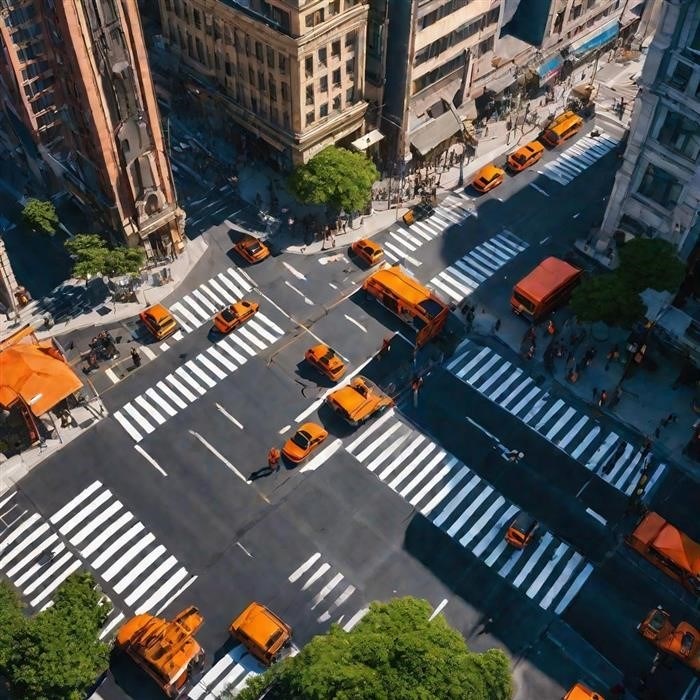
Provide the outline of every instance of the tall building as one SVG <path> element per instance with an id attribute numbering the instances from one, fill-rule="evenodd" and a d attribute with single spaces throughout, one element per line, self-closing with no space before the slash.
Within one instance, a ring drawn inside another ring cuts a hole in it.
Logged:
<path id="1" fill-rule="evenodd" d="M 144 245 L 148 256 L 176 254 L 184 248 L 184 214 L 178 205 L 147 59 L 136 0 L 0 0 L 0 38 L 3 50 L 0 59 L 0 76 L 6 88 L 2 94 L 2 105 L 16 143 L 25 156 L 27 168 L 49 188 L 70 191 L 80 202 L 97 210 L 116 241 L 131 246 Z"/>
<path id="2" fill-rule="evenodd" d="M 281 166 L 306 162 L 327 145 L 349 143 L 363 133 L 367 103 L 365 99 L 365 51 L 368 7 L 365 0 L 159 0 L 163 37 L 180 60 L 180 69 L 199 78 L 198 89 L 206 94 L 221 120 L 235 125 L 266 144 Z"/>
<path id="3" fill-rule="evenodd" d="M 607 250 L 610 240 L 618 231 L 638 236 L 662 237 L 674 244 L 683 258 L 688 258 L 697 247 L 700 230 L 698 211 L 700 207 L 700 4 L 695 0 L 663 0 L 656 33 L 649 47 L 640 82 L 641 88 L 633 109 L 628 140 L 621 167 L 617 174 L 602 226 L 598 249 Z"/>

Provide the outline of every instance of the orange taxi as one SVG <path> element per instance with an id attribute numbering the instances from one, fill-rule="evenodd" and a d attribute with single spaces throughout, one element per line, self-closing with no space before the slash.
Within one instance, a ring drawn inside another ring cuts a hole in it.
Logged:
<path id="1" fill-rule="evenodd" d="M 505 174 L 504 170 L 498 167 L 493 164 L 489 164 L 481 169 L 477 174 L 472 183 L 474 189 L 481 193 L 486 193 L 503 183 Z"/>
<path id="2" fill-rule="evenodd" d="M 528 545 L 535 535 L 539 527 L 538 522 L 527 513 L 521 511 L 516 516 L 508 528 L 505 538 L 509 544 L 517 549 L 523 549 Z"/>
<path id="3" fill-rule="evenodd" d="M 233 250 L 251 265 L 257 263 L 267 258 L 270 254 L 269 248 L 260 240 L 252 236 L 247 235 L 234 245 Z"/>
<path id="4" fill-rule="evenodd" d="M 283 456 L 293 463 L 298 463 L 302 461 L 328 437 L 328 432 L 320 425 L 313 423 L 307 423 L 302 425 L 290 439 L 285 444 L 282 449 Z"/>
<path id="5" fill-rule="evenodd" d="M 342 360 L 334 350 L 325 344 L 319 344 L 307 350 L 305 354 L 305 360 L 312 366 L 334 382 L 342 377 L 346 370 L 345 366 Z"/>
<path id="6" fill-rule="evenodd" d="M 173 334 L 178 328 L 178 324 L 167 308 L 159 304 L 156 304 L 139 313 L 139 317 L 149 331 L 157 340 L 161 340 Z"/>
<path id="7" fill-rule="evenodd" d="M 576 683 L 568 692 L 564 697 L 563 700 L 604 700 L 604 698 L 601 694 L 594 691 L 581 683 Z"/>
<path id="8" fill-rule="evenodd" d="M 512 172 L 520 172 L 533 165 L 542 158 L 544 151 L 544 146 L 538 141 L 533 141 L 524 145 L 520 148 L 509 155 L 507 159 L 507 163 L 508 169 Z"/>
<path id="9" fill-rule="evenodd" d="M 368 266 L 374 266 L 384 260 L 384 252 L 380 245 L 369 239 L 361 239 L 352 243 L 350 250 L 351 254 L 362 260 Z"/>
<path id="10" fill-rule="evenodd" d="M 216 314 L 213 319 L 214 328 L 222 334 L 226 334 L 241 326 L 256 314 L 259 309 L 259 304 L 255 302 L 244 300 L 240 300 L 226 307 Z"/>

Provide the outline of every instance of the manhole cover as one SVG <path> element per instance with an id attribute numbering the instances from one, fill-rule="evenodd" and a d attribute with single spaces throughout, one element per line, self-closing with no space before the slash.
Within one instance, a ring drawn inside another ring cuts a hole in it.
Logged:
<path id="1" fill-rule="evenodd" d="M 101 316 L 104 316 L 109 315 L 113 311 L 107 307 L 103 305 L 94 310 Z"/>

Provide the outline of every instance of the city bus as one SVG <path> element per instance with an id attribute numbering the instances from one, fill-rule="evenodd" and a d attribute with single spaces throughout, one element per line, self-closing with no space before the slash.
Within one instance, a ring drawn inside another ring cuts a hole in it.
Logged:
<path id="1" fill-rule="evenodd" d="M 401 270 L 399 265 L 382 269 L 367 277 L 363 284 L 363 290 L 374 298 L 417 332 L 416 346 L 422 346 L 441 331 L 447 320 L 449 313 L 449 307 L 427 288 Z"/>

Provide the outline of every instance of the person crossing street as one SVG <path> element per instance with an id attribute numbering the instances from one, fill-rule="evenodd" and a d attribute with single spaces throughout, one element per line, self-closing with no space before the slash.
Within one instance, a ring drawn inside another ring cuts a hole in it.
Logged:
<path id="1" fill-rule="evenodd" d="M 268 453 L 268 466 L 271 470 L 278 471 L 280 467 L 280 460 L 281 452 L 275 447 L 271 447 Z"/>

